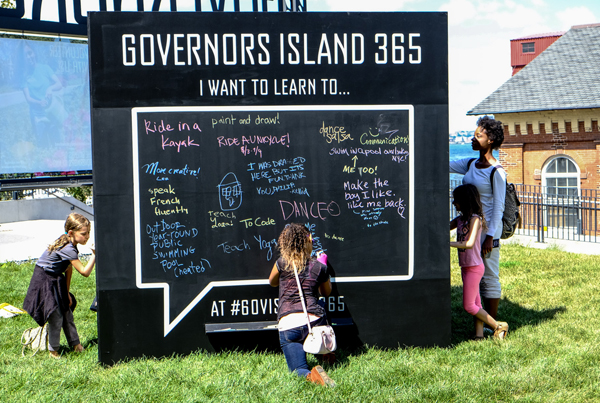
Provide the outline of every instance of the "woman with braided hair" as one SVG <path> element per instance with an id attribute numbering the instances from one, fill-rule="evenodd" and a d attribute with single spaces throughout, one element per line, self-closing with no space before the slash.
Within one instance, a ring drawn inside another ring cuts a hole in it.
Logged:
<path id="1" fill-rule="evenodd" d="M 311 326 L 326 325 L 326 314 L 324 308 L 318 304 L 319 294 L 326 297 L 331 293 L 331 284 L 326 265 L 311 257 L 312 253 L 312 236 L 308 229 L 302 224 L 293 223 L 287 225 L 279 236 L 278 245 L 281 255 L 273 267 L 269 277 L 270 286 L 279 287 L 278 325 L 280 344 L 284 354 L 289 370 L 310 381 L 318 384 L 331 387 L 335 386 L 335 382 L 329 377 L 319 364 L 309 371 L 303 344 L 308 334 L 307 317 L 304 312 L 294 270 L 297 270 L 304 297 Z M 323 254 L 318 257 L 320 261 L 327 257 Z"/>

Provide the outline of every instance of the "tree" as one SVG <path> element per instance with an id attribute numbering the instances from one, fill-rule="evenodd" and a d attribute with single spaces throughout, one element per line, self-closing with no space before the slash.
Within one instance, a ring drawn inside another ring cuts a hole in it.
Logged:
<path id="1" fill-rule="evenodd" d="M 1 0 L 0 4 L 0 8 L 15 9 L 16 7 L 16 0 Z"/>
<path id="2" fill-rule="evenodd" d="M 74 187 L 66 188 L 65 191 L 70 195 L 76 199 L 84 203 L 86 203 L 87 198 L 92 196 L 93 192 L 93 186 L 83 186 L 79 187 Z"/>

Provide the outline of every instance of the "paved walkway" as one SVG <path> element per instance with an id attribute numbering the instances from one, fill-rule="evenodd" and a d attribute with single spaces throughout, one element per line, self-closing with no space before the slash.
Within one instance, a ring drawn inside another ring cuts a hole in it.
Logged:
<path id="1" fill-rule="evenodd" d="M 24 261 L 32 259 L 38 259 L 47 247 L 64 232 L 64 220 L 34 220 L 28 221 L 0 224 L 0 263 L 11 261 Z M 82 245 L 77 245 L 81 254 L 92 254 L 88 246 L 93 244 L 94 242 L 94 224 L 92 221 L 92 229 L 90 238 L 86 246 Z"/>
<path id="2" fill-rule="evenodd" d="M 562 251 L 574 253 L 593 255 L 600 255 L 600 243 L 562 240 L 546 238 L 544 243 L 537 242 L 537 237 L 531 236 L 514 235 L 513 237 L 507 240 L 503 240 L 502 243 L 507 243 L 516 242 L 522 245 L 533 248 L 544 249 L 551 247 L 555 247 Z"/>
<path id="3" fill-rule="evenodd" d="M 37 259 L 48 245 L 64 232 L 64 220 L 33 220 L 13 223 L 0 224 L 0 263 L 11 261 L 24 261 L 32 259 Z M 565 252 L 600 255 L 600 243 L 569 241 L 551 239 L 547 238 L 545 243 L 537 243 L 535 237 L 515 235 L 511 239 L 501 242 L 517 242 L 528 247 L 544 249 L 550 247 L 556 247 Z M 80 254 L 90 254 L 91 252 L 88 246 L 94 243 L 94 224 L 92 221 L 92 233 L 87 245 L 79 245 Z"/>

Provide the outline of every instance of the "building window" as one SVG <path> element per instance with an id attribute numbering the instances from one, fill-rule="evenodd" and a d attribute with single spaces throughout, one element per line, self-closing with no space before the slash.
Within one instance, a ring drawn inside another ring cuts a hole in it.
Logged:
<path id="1" fill-rule="evenodd" d="M 542 183 L 546 186 L 545 195 L 547 207 L 547 222 L 549 227 L 574 227 L 578 225 L 578 212 L 580 172 L 576 162 L 565 156 L 559 156 L 549 161 L 543 169 Z"/>
<path id="2" fill-rule="evenodd" d="M 569 121 L 565 121 L 565 132 L 568 133 L 572 133 L 572 131 L 571 122 Z"/>
<path id="3" fill-rule="evenodd" d="M 535 53 L 535 43 L 533 42 L 525 42 L 527 43 L 522 43 L 522 53 Z"/>
<path id="4" fill-rule="evenodd" d="M 545 126 L 545 122 L 540 122 L 539 125 L 539 133 L 542 134 L 546 134 Z"/>

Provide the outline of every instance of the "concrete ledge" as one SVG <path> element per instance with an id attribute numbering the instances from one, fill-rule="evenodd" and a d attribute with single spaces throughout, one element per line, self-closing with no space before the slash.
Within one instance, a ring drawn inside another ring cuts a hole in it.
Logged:
<path id="1" fill-rule="evenodd" d="M 0 201 L 0 223 L 9 223 L 36 220 L 62 220 L 63 222 L 70 213 L 75 212 L 83 215 L 92 221 L 94 218 L 94 213 L 92 208 L 72 197 L 59 198 L 57 197 L 49 197 L 40 199 Z"/>

